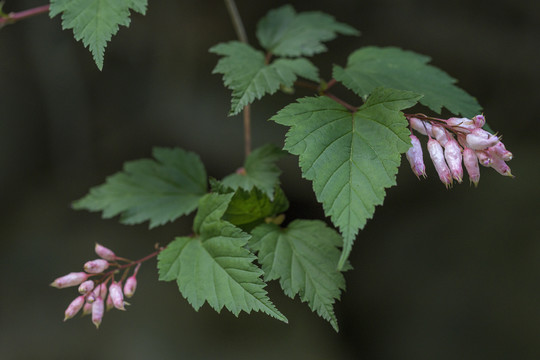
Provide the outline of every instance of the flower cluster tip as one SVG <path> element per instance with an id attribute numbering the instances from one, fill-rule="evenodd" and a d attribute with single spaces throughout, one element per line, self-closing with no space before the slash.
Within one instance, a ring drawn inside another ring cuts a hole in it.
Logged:
<path id="1" fill-rule="evenodd" d="M 482 129 L 486 122 L 484 115 L 476 115 L 472 119 L 452 117 L 448 119 L 438 119 L 419 114 L 407 116 L 411 130 L 411 148 L 407 151 L 406 156 L 413 172 L 418 178 L 426 176 L 421 145 L 419 139 L 412 133 L 412 129 L 423 135 L 428 136 L 427 149 L 431 159 L 442 183 L 448 188 L 452 186 L 454 180 L 460 184 L 463 179 L 463 164 L 469 176 L 471 183 L 477 186 L 480 178 L 480 172 L 478 164 L 492 168 L 501 175 L 513 177 L 510 168 L 507 164 L 513 157 L 512 153 L 506 149 L 499 136 Z"/>
<path id="2" fill-rule="evenodd" d="M 152 254 L 138 261 L 132 261 L 116 256 L 113 251 L 101 245 L 96 243 L 95 248 L 95 252 L 101 258 L 86 262 L 83 267 L 85 272 L 72 272 L 56 279 L 49 285 L 60 289 L 69 287 L 78 286 L 79 295 L 71 302 L 65 311 L 64 316 L 64 321 L 72 318 L 82 310 L 82 316 L 91 314 L 92 323 L 98 328 L 101 324 L 105 311 L 114 308 L 125 311 L 125 305 L 130 305 L 124 301 L 124 296 L 129 298 L 134 295 L 137 285 L 136 276 L 143 260 L 147 260 L 158 253 Z M 115 274 L 119 273 L 123 269 L 123 275 L 119 281 L 114 280 Z M 134 268 L 132 275 L 128 277 L 123 287 L 122 283 L 131 268 Z M 88 278 L 93 276 L 93 280 Z"/>

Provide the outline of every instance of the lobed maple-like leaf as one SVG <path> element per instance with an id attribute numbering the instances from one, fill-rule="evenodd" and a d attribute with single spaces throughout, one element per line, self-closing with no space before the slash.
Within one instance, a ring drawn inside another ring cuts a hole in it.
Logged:
<path id="1" fill-rule="evenodd" d="M 293 298 L 298 294 L 301 300 L 308 303 L 309 307 L 330 323 L 337 332 L 338 324 L 333 308 L 335 300 L 340 298 L 341 290 L 345 290 L 345 278 L 337 268 L 340 252 L 337 247 L 342 246 L 342 238 L 336 231 L 330 228 L 322 221 L 296 220 L 289 224 L 287 228 L 281 228 L 274 224 L 264 224 L 259 226 L 252 231 L 252 238 L 249 243 L 250 247 L 257 252 L 259 261 L 265 274 L 265 280 L 279 280 L 280 284 L 286 295 Z"/>
<path id="2" fill-rule="evenodd" d="M 264 272 L 253 263 L 256 257 L 245 247 L 251 236 L 233 225 L 221 219 L 227 208 L 233 194 L 208 194 L 201 199 L 198 212 L 195 218 L 194 225 L 195 237 L 178 237 L 165 248 L 158 257 L 159 280 L 168 281 L 176 280 L 181 293 L 197 311 L 206 302 L 218 312 L 224 307 L 237 316 L 241 312 L 261 311 L 279 320 L 287 322 L 286 317 L 277 310 L 270 300 L 264 287 L 266 286 L 261 277 Z"/>
<path id="3" fill-rule="evenodd" d="M 89 48 L 99 69 L 102 70 L 103 66 L 104 52 L 108 42 L 118 31 L 120 25 L 128 27 L 130 23 L 130 9 L 144 15 L 147 7 L 147 0 L 51 0 L 50 9 L 50 18 L 62 13 L 62 29 L 73 29 L 74 36 L 77 41 L 82 40 L 84 46 Z"/>
<path id="4" fill-rule="evenodd" d="M 212 73 L 223 73 L 223 80 L 226 87 L 232 90 L 232 106 L 229 115 L 239 114 L 245 106 L 250 104 L 256 99 L 261 99 L 264 95 L 275 93 L 281 86 L 292 87 L 298 76 L 318 82 L 318 69 L 308 60 L 303 58 L 291 59 L 278 59 L 269 64 L 266 63 L 264 54 L 248 45 L 237 41 L 227 42 L 211 47 L 210 52 L 223 56 L 218 62 Z"/>
<path id="5" fill-rule="evenodd" d="M 400 162 L 401 154 L 407 151 L 410 146 L 408 123 L 400 110 L 414 106 L 421 95 L 406 91 L 379 88 L 373 91 L 365 104 L 354 113 L 327 97 L 307 97 L 287 106 L 270 119 L 290 128 L 286 136 L 285 150 L 299 156 L 299 163 L 304 177 L 312 181 L 317 200 L 322 203 L 325 213 L 340 230 L 344 238 L 344 247 L 338 266 L 342 268 L 351 250 L 353 242 L 358 232 L 372 216 L 376 205 L 382 204 L 385 194 L 385 188 L 395 185 L 395 178 Z"/>
<path id="6" fill-rule="evenodd" d="M 393 47 L 380 48 L 376 47 L 365 47 L 356 51 L 349 56 L 346 68 L 335 65 L 333 71 L 334 78 L 342 83 L 358 95 L 365 98 L 377 87 L 383 87 L 409 91 L 423 95 L 419 102 L 440 114 L 443 106 L 453 113 L 469 117 L 480 113 L 481 108 L 476 99 L 455 85 L 456 81 L 442 70 L 427 64 L 431 59 L 427 56 Z"/>
<path id="7" fill-rule="evenodd" d="M 183 215 L 189 214 L 197 208 L 199 199 L 206 193 L 206 172 L 202 163 L 197 155 L 180 149 L 154 148 L 153 155 L 156 160 L 150 159 L 143 159 L 126 162 L 122 171 L 108 177 L 104 184 L 91 188 L 87 195 L 73 203 L 73 209 L 85 209 L 91 211 L 103 211 L 102 218 L 110 218 L 121 214 L 120 221 L 125 224 L 136 224 L 149 220 L 151 228 L 174 220 Z"/>
<path id="8" fill-rule="evenodd" d="M 309 56 L 326 51 L 327 49 L 323 42 L 333 40 L 338 34 L 351 35 L 359 35 L 358 31 L 350 26 L 336 21 L 333 17 L 327 14 L 319 12 L 303 12 L 297 14 L 291 5 L 286 5 L 279 8 L 269 11 L 267 15 L 258 22 L 256 35 L 262 47 L 272 54 L 279 56 L 293 57 L 300 56 Z"/>
<path id="9" fill-rule="evenodd" d="M 254 188 L 258 188 L 272 200 L 274 196 L 274 190 L 279 183 L 279 176 L 282 172 L 275 163 L 287 153 L 272 144 L 267 144 L 251 152 L 247 157 L 242 170 L 234 174 L 229 175 L 222 180 L 223 185 L 235 189 L 239 188 L 250 192 Z"/>

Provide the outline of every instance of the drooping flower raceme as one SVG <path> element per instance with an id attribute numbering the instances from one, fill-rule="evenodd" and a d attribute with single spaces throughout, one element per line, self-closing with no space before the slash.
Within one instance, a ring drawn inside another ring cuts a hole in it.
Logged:
<path id="1" fill-rule="evenodd" d="M 499 137 L 481 128 L 485 125 L 485 117 L 479 114 L 471 119 L 454 117 L 447 119 L 440 119 L 418 114 L 407 116 L 411 129 L 429 138 L 427 148 L 440 179 L 447 188 L 451 186 L 454 179 L 461 184 L 463 177 L 463 163 L 469 175 L 471 183 L 478 184 L 480 178 L 479 163 L 486 167 L 490 167 L 505 176 L 513 176 L 509 167 L 506 163 L 512 159 L 513 155 L 506 148 Z M 423 163 L 423 159 L 417 157 L 422 155 L 421 147 L 418 138 L 411 134 L 412 146 L 407 153 L 407 158 L 415 175 L 419 176 L 416 164 Z M 425 172 L 421 174 L 425 176 Z"/>
<path id="2" fill-rule="evenodd" d="M 102 258 L 86 262 L 83 267 L 86 272 L 73 272 L 58 278 L 49 285 L 58 288 L 64 288 L 79 285 L 78 290 L 80 295 L 75 298 L 69 305 L 65 311 L 64 321 L 73 317 L 82 309 L 84 315 L 91 314 L 92 321 L 98 329 L 103 319 L 105 311 L 114 307 L 121 310 L 125 310 L 124 296 L 129 297 L 133 296 L 137 284 L 136 276 L 142 262 L 156 256 L 161 250 L 161 249 L 137 261 L 131 261 L 124 258 L 118 257 L 109 249 L 97 243 L 94 250 Z M 126 280 L 124 290 L 122 288 L 122 283 L 132 268 L 134 268 L 133 274 Z M 119 282 L 115 280 L 115 275 L 122 272 Z"/>

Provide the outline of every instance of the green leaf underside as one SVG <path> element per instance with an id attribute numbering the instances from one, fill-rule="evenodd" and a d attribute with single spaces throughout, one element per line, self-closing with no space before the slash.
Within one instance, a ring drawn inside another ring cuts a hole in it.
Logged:
<path id="1" fill-rule="evenodd" d="M 342 268 L 351 250 L 353 242 L 358 232 L 372 216 L 376 205 L 382 204 L 385 194 L 385 188 L 395 185 L 395 179 L 401 156 L 410 147 L 409 132 L 407 128 L 407 122 L 400 110 L 414 106 L 421 95 L 405 91 L 381 88 L 373 91 L 366 103 L 353 114 L 340 104 L 326 97 L 311 97 L 300 99 L 295 103 L 288 105 L 272 118 L 276 123 L 291 127 L 286 136 L 285 150 L 299 156 L 299 161 L 303 176 L 312 182 L 318 201 L 322 202 L 325 213 L 340 230 L 344 238 L 344 246 L 338 266 Z"/>
<path id="2" fill-rule="evenodd" d="M 256 35 L 262 47 L 273 54 L 279 56 L 295 57 L 298 56 L 310 56 L 328 50 L 322 42 L 333 40 L 338 34 L 349 35 L 359 35 L 358 31 L 350 26 L 336 21 L 332 16 L 319 12 L 303 12 L 297 14 L 291 5 L 286 5 L 276 9 L 272 10 L 263 18 L 258 22 Z"/>
<path id="3" fill-rule="evenodd" d="M 319 81 L 318 70 L 309 60 L 303 58 L 291 59 L 278 59 L 270 64 L 265 64 L 265 55 L 259 51 L 246 44 L 236 41 L 226 43 L 219 44 L 211 48 L 210 52 L 223 56 L 218 62 L 212 73 L 223 74 L 223 80 L 226 87 L 232 90 L 232 106 L 229 115 L 236 115 L 247 105 L 251 104 L 256 99 L 260 99 L 265 95 L 275 93 L 281 86 L 292 87 L 298 76 L 317 82 Z"/>
<path id="4" fill-rule="evenodd" d="M 147 7 L 147 0 L 51 0 L 50 13 L 50 18 L 62 13 L 62 29 L 73 29 L 75 39 L 78 41 L 82 40 L 84 46 L 89 48 L 99 69 L 102 70 L 103 66 L 104 53 L 107 43 L 118 31 L 120 25 L 128 27 L 130 23 L 130 9 L 144 15 Z"/>
<path id="5" fill-rule="evenodd" d="M 264 274 L 253 262 L 256 257 L 245 248 L 250 236 L 231 224 L 221 219 L 231 199 L 233 194 L 208 194 L 200 200 L 199 210 L 195 220 L 195 230 L 198 234 L 194 237 L 179 237 L 169 244 L 158 256 L 159 279 L 163 281 L 176 280 L 181 293 L 197 311 L 207 302 L 214 309 L 218 312 L 224 307 L 238 317 L 240 312 L 261 311 L 279 320 L 287 322 L 285 316 L 278 311 L 268 298 L 264 283 L 260 276 Z"/>
<path id="6" fill-rule="evenodd" d="M 423 95 L 419 102 L 440 114 L 442 107 L 446 107 L 452 113 L 470 117 L 480 113 L 481 107 L 475 99 L 459 87 L 455 86 L 456 80 L 443 71 L 433 66 L 426 64 L 432 59 L 423 55 L 393 47 L 380 48 L 376 47 L 365 47 L 356 51 L 349 56 L 346 68 L 335 65 L 333 71 L 334 78 L 342 83 L 361 97 L 365 97 L 378 87 L 384 87 L 410 91 Z"/>
<path id="7" fill-rule="evenodd" d="M 259 226 L 252 231 L 253 238 L 249 242 L 251 248 L 258 252 L 258 257 L 265 275 L 265 280 L 279 280 L 280 284 L 286 295 L 292 298 L 299 294 L 301 301 L 308 303 L 309 307 L 327 321 L 338 331 L 338 324 L 333 308 L 334 301 L 340 298 L 341 290 L 345 289 L 344 275 L 336 269 L 340 256 L 340 252 L 337 247 L 342 245 L 342 237 L 335 231 L 327 227 L 323 221 L 294 220 L 285 230 L 274 224 L 264 224 Z"/>
<path id="8" fill-rule="evenodd" d="M 247 230 L 264 221 L 266 218 L 275 216 L 286 211 L 289 207 L 289 203 L 283 191 L 277 186 L 274 199 L 272 200 L 258 189 L 253 189 L 249 192 L 242 190 L 237 190 L 232 199 L 226 212 L 223 217 L 223 219 L 235 225 L 240 226 Z"/>
<path id="9" fill-rule="evenodd" d="M 279 175 L 282 173 L 275 163 L 287 153 L 272 144 L 268 144 L 253 151 L 247 158 L 244 165 L 244 169 L 245 173 L 237 173 L 229 175 L 222 180 L 223 185 L 235 189 L 239 188 L 248 191 L 252 190 L 255 187 L 267 194 L 271 201 L 273 200 L 275 187 L 279 184 Z"/>
<path id="10" fill-rule="evenodd" d="M 148 159 L 141 159 L 125 163 L 122 171 L 108 177 L 104 184 L 92 188 L 86 196 L 72 203 L 75 209 L 85 209 L 91 211 L 103 211 L 102 218 L 110 218 L 121 214 L 120 221 L 125 224 L 137 224 L 149 220 L 151 228 L 174 220 L 183 215 L 189 214 L 196 209 L 200 198 L 206 193 L 206 172 L 202 163 L 197 155 L 180 149 L 154 148 L 153 155 L 156 160 Z"/>

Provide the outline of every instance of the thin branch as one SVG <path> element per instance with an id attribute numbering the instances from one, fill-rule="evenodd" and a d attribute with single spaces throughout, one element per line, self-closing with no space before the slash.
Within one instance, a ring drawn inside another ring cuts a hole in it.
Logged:
<path id="1" fill-rule="evenodd" d="M 235 2 L 234 0 L 224 0 L 236 33 L 239 40 L 244 43 L 248 43 L 246 32 Z"/>
<path id="2" fill-rule="evenodd" d="M 241 18 L 234 0 L 225 0 L 225 3 L 234 28 L 238 38 L 240 41 L 247 44 L 248 41 L 245 29 Z M 250 106 L 248 105 L 243 108 L 244 137 L 244 142 L 245 156 L 247 157 L 251 152 L 251 125 Z"/>
<path id="3" fill-rule="evenodd" d="M 50 7 L 48 4 L 41 6 L 22 11 L 18 12 L 12 12 L 0 17 L 0 27 L 8 24 L 12 24 L 23 19 L 48 12 Z"/>

